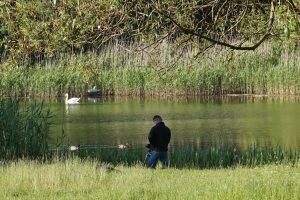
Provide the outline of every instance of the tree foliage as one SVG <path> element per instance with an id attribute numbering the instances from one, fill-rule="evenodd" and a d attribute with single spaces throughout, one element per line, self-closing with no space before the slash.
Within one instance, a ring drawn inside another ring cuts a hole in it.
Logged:
<path id="1" fill-rule="evenodd" d="M 5 0 L 0 3 L 0 52 L 2 56 L 2 62 L 7 61 L 31 60 L 47 58 L 51 57 L 58 53 L 67 52 L 75 52 L 100 49 L 103 44 L 116 39 L 120 39 L 124 41 L 144 41 L 148 44 L 155 44 L 167 39 L 179 45 L 191 42 L 204 48 L 219 45 L 238 50 L 254 50 L 264 41 L 270 38 L 283 36 L 290 39 L 297 39 L 299 35 L 299 12 L 298 1 L 288 0 L 168 0 L 88 0 L 83 1 L 77 0 L 44 0 L 40 1 L 28 0 Z"/>
<path id="2" fill-rule="evenodd" d="M 300 12 L 295 1 L 288 0 L 284 1 L 270 0 L 217 0 L 204 0 L 196 1 L 182 0 L 168 1 L 152 0 L 146 2 L 142 0 L 136 0 L 135 5 L 140 8 L 145 8 L 145 4 L 152 9 L 143 11 L 139 11 L 141 21 L 143 21 L 144 15 L 148 16 L 155 15 L 156 20 L 149 22 L 161 28 L 159 30 L 164 31 L 165 35 L 163 38 L 179 39 L 181 35 L 189 37 L 181 43 L 184 43 L 191 41 L 201 43 L 208 42 L 209 46 L 214 45 L 221 45 L 236 50 L 254 50 L 267 39 L 273 37 L 291 36 L 291 32 L 298 37 L 299 21 L 299 16 Z"/>

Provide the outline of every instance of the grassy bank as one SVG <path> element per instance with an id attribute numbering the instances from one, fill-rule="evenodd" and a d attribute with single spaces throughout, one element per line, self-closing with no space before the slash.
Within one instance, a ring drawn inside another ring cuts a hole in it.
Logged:
<path id="1" fill-rule="evenodd" d="M 172 44 L 163 44 L 152 53 L 140 52 L 130 53 L 116 45 L 108 46 L 98 53 L 89 53 L 78 55 L 62 55 L 54 59 L 33 66 L 29 65 L 22 65 L 8 69 L 3 64 L 0 71 L 1 76 L 0 83 L 0 95 L 4 96 L 21 97 L 27 96 L 36 97 L 62 96 L 66 91 L 74 95 L 83 95 L 89 89 L 96 85 L 102 95 L 150 95 L 155 96 L 178 95 L 208 95 L 236 93 L 241 94 L 296 95 L 300 95 L 300 69 L 299 60 L 300 56 L 297 51 L 290 52 L 281 48 L 264 46 L 254 52 L 246 52 L 245 54 L 229 53 L 223 50 L 213 49 L 196 59 L 197 50 L 192 48 L 185 50 L 182 55 L 172 54 Z"/>
<path id="2" fill-rule="evenodd" d="M 4 200 L 9 199 L 115 199 L 223 199 L 288 199 L 300 199 L 300 166 L 299 164 L 294 167 L 282 165 L 272 165 L 256 168 L 245 168 L 239 167 L 231 169 L 205 170 L 190 170 L 186 169 L 180 170 L 173 168 L 165 170 L 151 170 L 138 166 L 129 167 L 117 166 L 118 172 L 104 173 L 95 169 L 96 162 L 80 162 L 75 160 L 71 160 L 64 163 L 59 162 L 54 164 L 42 165 L 31 162 L 23 162 L 13 163 L 0 167 L 0 198 Z"/>

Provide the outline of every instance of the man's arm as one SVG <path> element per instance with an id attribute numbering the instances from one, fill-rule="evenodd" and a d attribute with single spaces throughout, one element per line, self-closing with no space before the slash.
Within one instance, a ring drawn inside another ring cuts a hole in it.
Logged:
<path id="1" fill-rule="evenodd" d="M 169 144 L 171 137 L 171 131 L 168 127 L 168 135 L 167 139 L 168 143 L 166 144 Z"/>
<path id="2" fill-rule="evenodd" d="M 150 144 L 153 145 L 154 141 L 154 128 L 152 127 L 149 133 L 148 138 Z"/>

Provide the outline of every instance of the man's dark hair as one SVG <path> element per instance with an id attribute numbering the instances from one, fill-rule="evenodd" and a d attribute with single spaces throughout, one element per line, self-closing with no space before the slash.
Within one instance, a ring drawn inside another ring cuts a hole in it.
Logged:
<path id="1" fill-rule="evenodd" d="M 153 121 L 159 119 L 161 121 L 162 121 L 162 117 L 158 115 L 156 115 L 153 117 Z"/>

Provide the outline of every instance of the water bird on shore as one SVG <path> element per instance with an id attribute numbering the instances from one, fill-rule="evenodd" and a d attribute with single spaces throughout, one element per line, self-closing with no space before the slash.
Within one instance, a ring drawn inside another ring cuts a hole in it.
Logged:
<path id="1" fill-rule="evenodd" d="M 93 88 L 88 90 L 87 93 L 88 96 L 94 96 L 99 95 L 97 94 L 101 91 L 97 89 L 95 85 Z"/>
<path id="2" fill-rule="evenodd" d="M 95 85 L 93 88 L 88 90 L 88 94 L 89 93 L 97 92 L 98 91 Z"/>
<path id="3" fill-rule="evenodd" d="M 80 145 L 71 145 L 69 148 L 70 151 L 78 151 L 80 147 Z"/>
<path id="4" fill-rule="evenodd" d="M 122 149 L 129 148 L 129 145 L 127 144 L 120 144 L 116 146 L 118 147 L 116 148 Z"/>
<path id="5" fill-rule="evenodd" d="M 80 98 L 75 97 L 68 99 L 69 95 L 68 97 L 68 93 L 66 93 L 65 96 L 65 104 L 78 104 L 80 99 Z"/>

